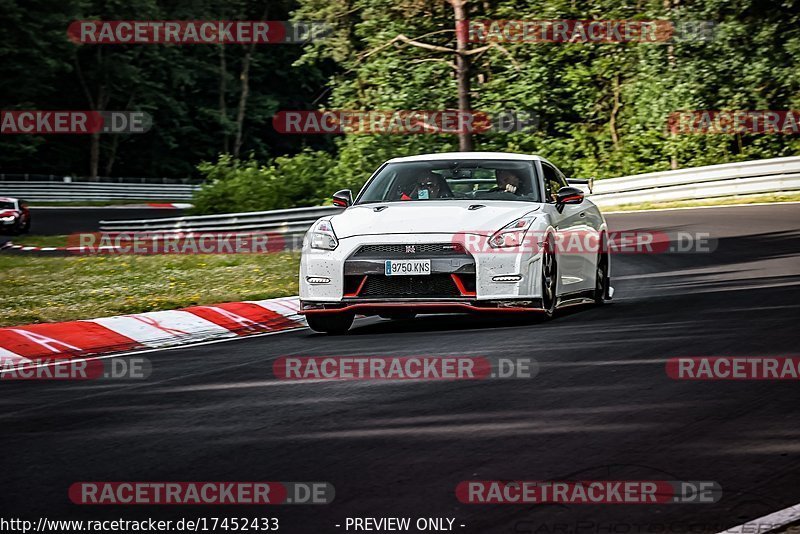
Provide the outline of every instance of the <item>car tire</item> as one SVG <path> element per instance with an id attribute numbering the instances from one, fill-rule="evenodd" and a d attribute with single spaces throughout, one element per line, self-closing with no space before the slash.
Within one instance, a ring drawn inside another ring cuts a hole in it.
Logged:
<path id="1" fill-rule="evenodd" d="M 19 221 L 10 229 L 10 234 L 16 236 L 23 234 L 25 232 L 24 225 L 19 223 Z"/>
<path id="2" fill-rule="evenodd" d="M 22 225 L 21 233 L 28 233 L 30 229 L 30 219 L 28 218 L 23 226 Z"/>
<path id="3" fill-rule="evenodd" d="M 395 320 L 411 320 L 415 318 L 417 314 L 414 312 L 395 312 L 391 313 L 378 314 L 380 315 L 378 316 L 384 319 Z"/>
<path id="4" fill-rule="evenodd" d="M 600 242 L 601 244 L 597 259 L 596 270 L 596 278 L 593 298 L 596 305 L 601 305 L 605 302 L 605 298 L 608 292 L 608 287 L 610 283 L 608 275 L 608 267 L 609 263 L 608 258 L 608 252 L 606 249 L 606 238 L 604 233 Z"/>
<path id="5" fill-rule="evenodd" d="M 306 319 L 309 327 L 314 331 L 333 335 L 343 334 L 347 332 L 352 325 L 354 320 L 354 313 L 332 313 L 330 314 L 307 314 Z"/>
<path id="6" fill-rule="evenodd" d="M 541 270 L 542 276 L 542 307 L 544 311 L 543 318 L 547 320 L 554 317 L 556 309 L 557 293 L 556 295 L 558 278 L 557 271 L 557 261 L 555 251 L 555 247 L 552 235 L 548 235 L 545 242 L 542 257 L 542 266 Z"/>

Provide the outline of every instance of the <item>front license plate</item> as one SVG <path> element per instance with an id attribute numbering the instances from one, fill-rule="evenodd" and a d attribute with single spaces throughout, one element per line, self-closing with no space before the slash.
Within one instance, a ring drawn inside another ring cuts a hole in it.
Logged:
<path id="1" fill-rule="evenodd" d="M 431 260 L 385 260 L 385 272 L 386 276 L 411 275 L 431 275 Z"/>

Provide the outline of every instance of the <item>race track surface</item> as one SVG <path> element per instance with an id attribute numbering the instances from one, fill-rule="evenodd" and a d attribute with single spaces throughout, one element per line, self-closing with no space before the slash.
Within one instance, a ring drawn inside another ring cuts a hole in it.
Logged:
<path id="1" fill-rule="evenodd" d="M 95 208 L 34 208 L 30 209 L 32 223 L 30 231 L 31 235 L 61 235 L 76 232 L 91 232 L 100 230 L 99 220 L 120 220 L 171 217 L 181 216 L 182 210 L 175 209 L 144 208 L 106 208 L 101 207 Z"/>
<path id="2" fill-rule="evenodd" d="M 0 438 L 3 515 L 30 518 L 92 518 L 266 516 L 280 517 L 282 532 L 344 532 L 345 517 L 456 517 L 456 532 L 715 532 L 800 502 L 800 385 L 796 382 L 694 382 L 670 380 L 665 373 L 664 360 L 680 356 L 798 356 L 800 299 L 800 203 L 608 215 L 612 230 L 708 231 L 720 241 L 710 254 L 616 255 L 613 259 L 615 301 L 609 306 L 577 308 L 548 323 L 466 316 L 431 316 L 404 322 L 363 319 L 346 336 L 328 337 L 307 330 L 146 354 L 154 367 L 149 381 L 1 383 Z M 336 487 L 335 503 L 325 506 L 233 507 L 82 507 L 70 504 L 66 490 L 74 481 L 217 480 L 329 481 Z M 284 355 L 424 355 L 535 357 L 541 368 L 534 379 L 439 382 L 279 382 L 273 379 L 272 362 Z M 460 481 L 475 479 L 558 480 L 569 479 L 665 479 L 718 481 L 724 491 L 718 504 L 570 506 L 468 505 L 459 503 L 453 491 Z"/>
<path id="3" fill-rule="evenodd" d="M 31 207 L 31 222 L 30 235 L 65 235 L 80 232 L 95 232 L 100 230 L 100 220 L 121 220 L 177 217 L 182 215 L 183 210 L 139 207 L 93 207 L 53 208 Z M 0 233 L 0 246 L 9 241 L 16 242 L 23 240 L 25 236 L 16 236 Z"/>

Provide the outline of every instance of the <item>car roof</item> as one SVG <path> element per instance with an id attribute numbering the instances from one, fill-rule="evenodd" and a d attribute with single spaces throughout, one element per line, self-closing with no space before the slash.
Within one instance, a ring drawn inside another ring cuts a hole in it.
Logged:
<path id="1" fill-rule="evenodd" d="M 11 197 L 0 197 L 0 201 L 7 201 L 14 202 L 18 200 L 18 199 Z"/>
<path id="2" fill-rule="evenodd" d="M 520 154 L 501 152 L 451 152 L 447 153 L 438 153 L 401 157 L 391 159 L 386 163 L 410 162 L 429 161 L 452 160 L 494 159 L 503 160 L 530 161 L 541 160 L 545 159 L 537 155 Z"/>

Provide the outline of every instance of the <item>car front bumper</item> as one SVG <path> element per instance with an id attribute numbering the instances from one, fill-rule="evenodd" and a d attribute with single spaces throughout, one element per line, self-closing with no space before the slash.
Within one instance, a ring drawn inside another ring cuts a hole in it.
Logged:
<path id="1" fill-rule="evenodd" d="M 412 245 L 419 250 L 428 250 L 435 244 L 445 245 L 457 243 L 452 234 L 391 234 L 362 236 L 340 239 L 338 247 L 332 251 L 303 248 L 300 272 L 300 298 L 303 312 L 324 313 L 348 310 L 363 312 L 387 308 L 410 307 L 421 310 L 492 311 L 530 310 L 541 307 L 540 253 L 508 252 L 500 250 L 482 251 L 466 251 L 462 254 L 417 252 L 413 254 L 394 252 L 362 254 L 362 246 L 387 245 L 387 249 L 398 249 L 397 245 Z M 384 276 L 385 259 L 431 259 L 431 282 L 434 278 L 446 289 L 440 294 L 427 290 L 415 295 L 414 284 L 430 282 L 422 277 Z M 381 288 L 401 286 L 407 283 L 410 287 L 399 293 L 383 294 Z M 510 280 L 500 281 L 496 277 L 514 277 Z M 448 277 L 453 279 L 453 287 L 447 285 Z"/>

